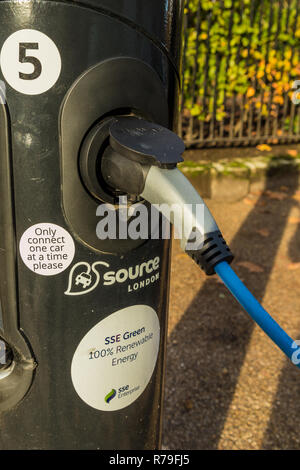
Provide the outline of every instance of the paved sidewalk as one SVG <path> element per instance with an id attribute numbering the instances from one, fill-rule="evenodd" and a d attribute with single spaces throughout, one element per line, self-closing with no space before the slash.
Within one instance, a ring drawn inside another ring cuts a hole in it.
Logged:
<path id="1" fill-rule="evenodd" d="M 300 438 L 298 423 L 300 412 L 300 372 L 254 324 L 216 277 L 206 278 L 189 257 L 180 252 L 179 243 L 175 242 L 173 248 L 169 332 L 164 419 L 163 445 L 169 449 L 300 449 Z M 263 192 L 257 191 L 234 203 L 206 200 L 236 258 L 232 265 L 245 283 L 266 308 L 294 339 L 300 339 L 300 190 L 297 172 L 280 177 L 270 177 Z"/>

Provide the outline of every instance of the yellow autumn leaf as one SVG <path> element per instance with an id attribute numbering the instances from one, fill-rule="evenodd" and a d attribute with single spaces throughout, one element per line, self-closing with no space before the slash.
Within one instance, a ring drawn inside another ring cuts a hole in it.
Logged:
<path id="1" fill-rule="evenodd" d="M 298 262 L 296 263 L 290 263 L 288 266 L 288 270 L 296 270 L 300 268 L 300 263 Z"/>
<path id="2" fill-rule="evenodd" d="M 300 222 L 300 218 L 298 217 L 291 217 L 293 216 L 289 217 L 288 222 L 288 223 L 293 224 L 299 224 Z"/>
<path id="3" fill-rule="evenodd" d="M 266 190 L 265 193 L 270 199 L 277 200 L 283 200 L 287 198 L 287 194 L 284 192 L 276 191 Z"/>
<path id="4" fill-rule="evenodd" d="M 264 237 L 269 237 L 270 235 L 270 231 L 267 229 L 263 229 L 265 228 L 256 230 L 256 232 L 260 235 Z"/>
<path id="5" fill-rule="evenodd" d="M 268 114 L 268 108 L 266 104 L 264 104 L 262 108 L 261 113 L 264 116 L 268 116 L 269 112 Z M 268 151 L 272 149 L 266 148 L 263 150 L 268 150 Z M 268 147 L 267 145 L 266 147 Z"/>
<path id="6" fill-rule="evenodd" d="M 252 199 L 246 198 L 244 198 L 243 201 L 243 203 L 248 205 L 253 206 L 256 204 L 256 201 Z"/>
<path id="7" fill-rule="evenodd" d="M 275 103 L 283 105 L 284 104 L 284 100 L 282 96 L 278 95 L 276 96 L 275 96 L 273 100 L 274 102 Z"/>
<path id="8" fill-rule="evenodd" d="M 290 49 L 285 52 L 285 56 L 287 60 L 290 60 L 292 56 L 292 50 Z"/>
<path id="9" fill-rule="evenodd" d="M 269 145 L 265 144 L 259 144 L 261 145 L 257 145 L 256 148 L 261 151 L 271 151 L 272 149 Z"/>
<path id="10" fill-rule="evenodd" d="M 264 272 L 264 269 L 260 266 L 249 261 L 243 261 L 236 263 L 240 266 L 245 268 L 249 271 L 253 273 L 260 273 Z"/>
<path id="11" fill-rule="evenodd" d="M 257 73 L 257 78 L 259 79 L 263 77 L 264 75 L 264 70 L 259 70 Z"/>
<path id="12" fill-rule="evenodd" d="M 255 94 L 255 89 L 253 87 L 249 87 L 251 88 L 248 88 L 246 96 L 248 97 L 246 98 L 250 98 L 254 96 Z"/>

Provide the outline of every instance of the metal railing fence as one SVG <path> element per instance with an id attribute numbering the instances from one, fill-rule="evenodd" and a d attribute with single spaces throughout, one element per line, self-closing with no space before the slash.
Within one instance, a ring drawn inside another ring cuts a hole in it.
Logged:
<path id="1" fill-rule="evenodd" d="M 300 141 L 300 109 L 297 89 L 300 97 L 300 63 L 300 0 L 188 0 L 186 4 L 184 24 L 184 52 L 183 67 L 184 71 L 181 101 L 182 109 L 179 127 L 179 131 L 188 146 L 219 146 L 252 145 L 260 143 L 283 143 Z"/>

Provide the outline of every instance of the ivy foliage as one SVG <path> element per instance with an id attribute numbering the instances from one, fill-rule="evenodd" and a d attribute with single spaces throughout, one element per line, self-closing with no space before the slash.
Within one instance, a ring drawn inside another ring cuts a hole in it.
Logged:
<path id="1" fill-rule="evenodd" d="M 186 47 L 184 81 L 184 112 L 186 116 L 193 116 L 201 121 L 215 119 L 222 122 L 231 110 L 231 104 L 234 97 L 241 100 L 246 111 L 251 105 L 257 115 L 266 116 L 270 113 L 276 119 L 285 103 L 285 96 L 292 96 L 291 88 L 293 81 L 300 78 L 300 13 L 300 0 L 189 0 L 186 5 Z"/>

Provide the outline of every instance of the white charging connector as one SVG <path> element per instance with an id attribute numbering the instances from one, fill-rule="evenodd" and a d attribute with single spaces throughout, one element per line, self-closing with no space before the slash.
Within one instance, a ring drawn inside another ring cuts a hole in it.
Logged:
<path id="1" fill-rule="evenodd" d="M 177 168 L 177 164 L 183 161 L 181 155 L 184 150 L 184 144 L 180 138 L 170 130 L 156 124 L 133 117 L 123 117 L 115 120 L 110 127 L 110 144 L 103 154 L 101 163 L 102 179 L 113 189 L 133 195 L 140 196 L 153 205 L 172 223 L 181 241 L 181 246 L 208 275 L 214 274 L 214 266 L 222 261 L 232 262 L 233 257 L 213 217 L 204 201 L 181 171 Z"/>
<path id="2" fill-rule="evenodd" d="M 159 207 L 160 212 L 172 223 L 176 232 L 180 234 L 181 242 L 181 247 L 184 251 L 200 249 L 203 245 L 207 233 L 220 231 L 212 215 L 204 201 L 189 181 L 179 169 L 162 169 L 155 166 L 151 166 L 147 175 L 144 189 L 141 195 L 143 198 L 152 204 Z"/>

